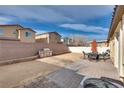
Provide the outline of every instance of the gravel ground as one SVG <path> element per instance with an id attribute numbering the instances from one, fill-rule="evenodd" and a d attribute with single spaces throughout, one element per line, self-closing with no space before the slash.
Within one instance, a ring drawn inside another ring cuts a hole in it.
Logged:
<path id="1" fill-rule="evenodd" d="M 85 76 L 93 77 L 95 78 L 106 77 L 114 79 L 119 80 L 119 77 L 116 69 L 113 65 L 110 60 L 103 61 L 103 60 L 97 62 L 92 60 L 88 61 L 90 60 L 82 60 L 82 59 L 75 61 L 77 62 L 72 62 L 69 64 L 63 61 L 57 60 L 54 62 L 54 58 L 53 58 L 51 63 L 49 64 L 55 64 L 65 67 L 63 68 L 62 68 L 50 73 L 47 75 L 41 78 L 40 76 L 40 78 L 33 81 L 29 84 L 22 86 L 20 87 L 33 87 L 38 88 L 36 87 L 43 88 L 47 88 L 51 87 L 52 89 L 52 87 L 57 88 L 75 88 L 80 87 L 80 84 L 82 80 L 84 77 Z M 49 62 L 47 58 L 47 63 Z"/>
<path id="2" fill-rule="evenodd" d="M 45 77 L 40 77 L 33 80 L 33 81 L 27 84 L 22 85 L 20 86 L 15 87 L 17 88 L 59 88 L 59 86 L 52 81 L 48 79 Z"/>
<path id="3" fill-rule="evenodd" d="M 80 83 L 83 78 L 83 76 L 76 73 L 75 71 L 63 68 L 63 69 L 58 70 L 45 76 L 37 78 L 33 80 L 32 81 L 32 82 L 25 83 L 22 85 L 17 87 L 24 88 L 75 88 L 79 87 Z"/>
<path id="4" fill-rule="evenodd" d="M 83 62 L 81 61 L 80 63 L 79 61 L 80 67 L 77 72 L 78 73 L 82 75 L 90 76 L 98 78 L 102 77 L 106 77 L 114 79 L 119 80 L 119 75 L 117 70 L 113 65 L 111 61 L 112 60 L 108 60 L 104 61 L 103 60 L 96 62 L 91 61 L 87 60 L 83 60 Z"/>
<path id="5" fill-rule="evenodd" d="M 66 66 L 79 61 L 80 60 L 84 59 L 83 58 L 82 54 L 76 53 L 66 53 L 68 54 L 64 54 L 50 57 L 45 58 L 37 59 L 37 61 L 43 62 L 53 65 L 61 67 L 66 67 Z"/>
<path id="6" fill-rule="evenodd" d="M 98 62 L 90 60 L 84 60 L 82 55 L 77 53 L 66 53 L 68 54 L 64 54 L 50 57 L 46 58 L 43 58 L 26 62 L 25 62 L 14 64 L 4 66 L 0 66 L 0 87 L 13 87 L 17 86 L 22 87 L 28 87 L 32 88 L 37 87 L 45 88 L 54 87 L 78 87 L 79 84 L 82 78 L 82 76 L 100 77 L 106 77 L 115 79 L 119 79 L 118 73 L 116 68 L 113 65 L 110 60 L 102 61 L 98 61 Z M 38 77 L 40 78 L 37 78 Z"/>

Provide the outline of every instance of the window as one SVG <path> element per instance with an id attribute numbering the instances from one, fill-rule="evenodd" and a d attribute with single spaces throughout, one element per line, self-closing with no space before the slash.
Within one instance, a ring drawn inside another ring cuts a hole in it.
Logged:
<path id="1" fill-rule="evenodd" d="M 12 34 L 17 35 L 19 33 L 15 30 L 14 29 Z"/>
<path id="2" fill-rule="evenodd" d="M 17 33 L 16 29 L 13 29 L 13 34 L 17 34 Z"/>
<path id="3" fill-rule="evenodd" d="M 18 31 L 14 30 L 13 30 L 12 34 L 17 38 L 18 36 Z"/>
<path id="4" fill-rule="evenodd" d="M 31 32 L 25 32 L 25 37 L 30 37 L 31 36 Z"/>
<path id="5" fill-rule="evenodd" d="M 0 29 L 0 35 L 3 35 L 4 33 L 4 31 L 1 27 Z"/>

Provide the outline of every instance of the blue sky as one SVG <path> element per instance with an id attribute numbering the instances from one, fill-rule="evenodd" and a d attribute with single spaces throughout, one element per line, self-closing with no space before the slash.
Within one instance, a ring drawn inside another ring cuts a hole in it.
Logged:
<path id="1" fill-rule="evenodd" d="M 55 31 L 59 33 L 64 37 L 75 34 L 87 37 L 89 39 L 106 39 L 108 34 L 109 28 L 111 22 L 111 18 L 114 6 L 98 6 L 91 5 L 93 6 L 82 5 L 78 5 L 58 6 L 45 6 L 41 5 L 23 6 L 14 6 L 10 5 L 12 6 L 0 6 L 0 24 L 19 24 L 25 27 L 27 27 L 31 28 L 37 32 L 38 33 L 48 32 Z"/>

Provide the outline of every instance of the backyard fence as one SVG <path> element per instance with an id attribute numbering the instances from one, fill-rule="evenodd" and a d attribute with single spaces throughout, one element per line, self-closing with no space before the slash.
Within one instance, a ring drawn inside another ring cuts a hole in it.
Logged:
<path id="1" fill-rule="evenodd" d="M 34 56 L 37 55 L 39 50 L 45 48 L 49 48 L 53 51 L 53 55 L 60 54 L 68 52 L 68 47 L 66 45 L 62 44 L 51 44 L 35 43 L 25 43 L 19 42 L 15 41 L 17 42 L 0 42 L 0 61 L 9 60 L 21 58 Z"/>
<path id="2" fill-rule="evenodd" d="M 69 47 L 69 51 L 71 52 L 78 53 L 82 53 L 84 51 L 86 53 L 88 53 L 92 52 L 91 49 L 91 47 Z M 105 52 L 108 48 L 109 50 L 109 47 L 97 47 L 98 54 L 99 53 Z"/>
<path id="3" fill-rule="evenodd" d="M 36 43 L 24 43 L 17 41 L 12 41 L 14 42 L 8 41 L 0 41 L 0 59 L 1 63 L 3 61 L 16 59 L 29 57 L 38 55 L 38 51 L 41 49 L 45 48 L 49 48 L 53 51 L 53 55 L 65 53 L 70 52 L 68 51 L 75 53 L 82 53 L 83 50 L 86 54 L 87 53 L 91 52 L 91 47 L 68 47 L 64 44 L 52 44 Z M 97 47 L 98 52 L 100 53 L 104 52 L 108 49 L 110 48 L 108 47 Z"/>

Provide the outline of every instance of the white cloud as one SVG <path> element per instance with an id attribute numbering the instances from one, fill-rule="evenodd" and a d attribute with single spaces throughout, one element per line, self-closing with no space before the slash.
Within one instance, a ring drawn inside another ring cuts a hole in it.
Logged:
<path id="1" fill-rule="evenodd" d="M 40 34 L 48 32 L 56 32 L 54 31 L 46 30 L 34 29 L 35 32 L 36 30 L 36 34 Z"/>
<path id="2" fill-rule="evenodd" d="M 108 28 L 104 28 L 99 26 L 93 26 L 82 24 L 61 24 L 60 27 L 69 28 L 70 29 L 77 30 L 85 32 L 93 32 L 102 34 L 103 33 L 108 33 Z"/>
<path id="3" fill-rule="evenodd" d="M 115 6 L 100 5 L 77 5 L 65 6 L 67 5 L 63 6 L 58 6 L 60 5 L 56 6 L 48 6 L 51 8 L 55 10 L 60 12 L 68 17 L 70 17 L 75 20 L 78 21 L 76 20 L 81 21 L 83 21 L 92 19 L 100 17 L 106 16 L 112 13 L 113 7 Z"/>
<path id="4" fill-rule="evenodd" d="M 61 22 L 70 21 L 68 22 L 72 21 L 72 19 L 67 17 L 62 14 L 58 12 L 53 10 L 53 9 L 47 7 L 41 6 L 0 6 L 0 13 L 7 16 L 11 16 L 17 18 L 17 20 L 25 20 L 29 19 L 27 20 L 31 19 L 29 20 L 36 19 L 34 20 L 39 21 L 43 22 L 41 21 L 50 22 Z"/>
<path id="5" fill-rule="evenodd" d="M 72 6 L 74 5 L 68 6 L 58 6 L 60 5 L 56 6 L 37 6 L 33 5 L 35 6 L 29 5 L 31 6 L 0 6 L 0 14 L 6 15 L 8 16 L 17 17 L 17 20 L 21 20 L 24 19 L 22 20 L 31 19 L 35 19 L 42 22 L 42 21 L 49 22 L 71 22 L 80 21 L 80 20 L 82 21 L 96 18 L 100 17 L 105 16 L 111 13 L 112 11 L 113 6 L 86 6 L 82 5 L 76 6 L 78 5 Z"/>
<path id="6" fill-rule="evenodd" d="M 0 24 L 5 24 L 13 20 L 10 19 L 5 17 L 1 17 L 0 15 Z"/>

